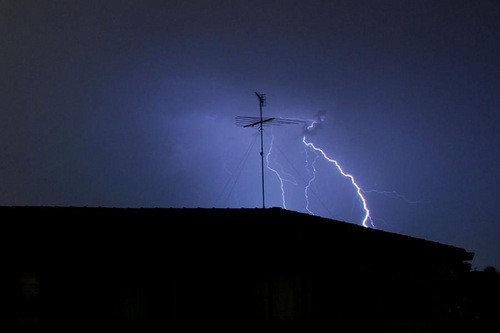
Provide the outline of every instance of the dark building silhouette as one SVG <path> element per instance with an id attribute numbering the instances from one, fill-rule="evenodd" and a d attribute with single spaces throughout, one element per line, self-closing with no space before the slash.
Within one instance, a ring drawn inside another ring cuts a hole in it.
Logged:
<path id="1" fill-rule="evenodd" d="M 6 274 L 5 299 L 11 324 L 21 327 L 37 327 L 49 329 L 102 326 L 171 328 L 180 325 L 265 325 L 276 324 L 311 325 L 320 324 L 329 327 L 382 327 L 390 331 L 427 331 L 465 325 L 478 325 L 489 313 L 483 309 L 476 289 L 481 278 L 471 275 L 469 262 L 475 254 L 457 247 L 278 208 L 258 209 L 91 208 L 81 207 L 0 207 L 3 218 L 2 229 Z M 499 286 L 497 277 L 490 286 Z"/>

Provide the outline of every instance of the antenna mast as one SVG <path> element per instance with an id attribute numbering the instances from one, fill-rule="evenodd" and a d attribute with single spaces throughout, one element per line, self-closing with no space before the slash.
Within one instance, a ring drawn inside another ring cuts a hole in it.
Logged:
<path id="1" fill-rule="evenodd" d="M 265 104 L 265 95 L 263 94 L 259 94 L 258 92 L 254 92 L 257 96 L 259 100 L 260 122 L 259 120 L 260 125 L 259 127 L 261 143 L 261 149 L 260 153 L 261 159 L 261 169 L 262 191 L 262 207 L 264 210 L 265 206 L 265 196 L 264 167 L 263 146 L 263 123 L 262 112 L 262 108 Z"/>
<path id="2" fill-rule="evenodd" d="M 278 118 L 273 117 L 264 119 L 262 113 L 262 109 L 265 105 L 266 100 L 265 98 L 265 94 L 254 92 L 259 100 L 259 109 L 260 113 L 259 117 L 239 116 L 236 117 L 236 124 L 245 128 L 248 127 L 253 127 L 257 124 L 259 126 L 261 146 L 260 154 L 261 158 L 261 171 L 262 193 L 262 208 L 265 208 L 265 192 L 264 169 L 264 150 L 263 135 L 264 125 L 273 125 L 294 124 L 305 123 L 305 121 L 296 119 Z"/>

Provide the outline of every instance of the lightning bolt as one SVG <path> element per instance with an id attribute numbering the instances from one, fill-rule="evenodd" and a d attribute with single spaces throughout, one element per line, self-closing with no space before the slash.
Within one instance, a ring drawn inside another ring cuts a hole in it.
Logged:
<path id="1" fill-rule="evenodd" d="M 305 135 L 302 140 L 305 145 L 321 155 L 325 159 L 329 162 L 334 164 L 338 170 L 341 174 L 343 176 L 349 179 L 354 187 L 356 188 L 356 192 L 362 204 L 363 209 L 365 213 L 361 224 L 365 227 L 368 227 L 368 221 L 373 228 L 374 226 L 373 222 L 370 216 L 370 211 L 367 205 L 366 199 L 364 197 L 362 193 L 363 191 L 356 181 L 353 175 L 346 173 L 337 161 L 327 156 L 325 152 L 321 149 L 316 147 L 313 143 L 307 141 Z"/>
<path id="2" fill-rule="evenodd" d="M 317 147 L 303 136 L 302 141 L 305 146 L 306 162 L 306 168 L 309 172 L 310 176 L 309 180 L 305 181 L 304 195 L 305 199 L 305 208 L 308 213 L 312 215 L 317 215 L 309 208 L 309 192 L 315 181 L 317 172 L 316 163 L 320 156 L 330 163 L 334 164 L 337 169 L 342 176 L 348 178 L 356 190 L 357 196 L 362 205 L 364 215 L 361 224 L 365 227 L 375 227 L 364 193 L 375 193 L 399 199 L 411 204 L 421 203 L 420 202 L 407 199 L 407 198 L 395 191 L 383 191 L 371 189 L 371 190 L 362 189 L 357 183 L 353 175 L 345 172 L 337 160 L 331 158 L 321 149 Z M 285 181 L 295 185 L 299 185 L 293 176 L 285 172 L 282 166 L 274 158 L 273 163 L 279 165 L 279 171 L 275 168 L 271 167 L 271 163 L 270 158 L 274 149 L 274 145 L 275 137 L 272 133 L 269 150 L 266 156 L 266 164 L 268 169 L 276 175 L 280 183 L 282 203 L 283 208 L 287 209 L 285 190 Z M 314 126 L 318 122 L 314 121 L 306 129 L 310 132 Z M 310 152 L 314 153 L 314 157 L 310 159 Z"/>
<path id="3" fill-rule="evenodd" d="M 309 190 L 310 186 L 315 182 L 316 176 L 317 171 L 315 167 L 315 164 L 320 155 L 318 154 L 313 150 L 314 154 L 314 158 L 312 162 L 309 164 L 309 156 L 307 146 L 305 147 L 306 159 L 306 168 L 307 170 L 311 169 L 311 177 L 307 183 L 304 190 L 304 194 L 306 202 L 306 206 L 305 208 L 309 214 L 314 215 L 315 215 L 309 208 Z"/>
<path id="4" fill-rule="evenodd" d="M 310 170 L 311 177 L 306 183 L 304 192 L 306 203 L 306 209 L 309 214 L 316 215 L 309 209 L 309 191 L 315 180 L 317 171 L 315 165 L 317 159 L 321 156 L 330 163 L 334 164 L 341 175 L 349 179 L 356 190 L 357 195 L 362 205 L 364 213 L 365 213 L 361 224 L 365 227 L 369 227 L 369 224 L 374 227 L 373 221 L 370 215 L 370 211 L 367 205 L 367 201 L 363 195 L 363 190 L 357 183 L 353 175 L 346 173 L 337 161 L 327 156 L 323 150 L 315 146 L 312 142 L 308 142 L 305 135 L 302 139 L 306 149 L 306 169 Z M 287 182 L 297 185 L 297 182 L 290 176 L 291 179 L 281 176 L 284 172 L 282 167 L 280 167 L 281 173 L 271 166 L 270 159 L 273 150 L 274 142 L 274 133 L 271 137 L 270 147 L 266 156 L 266 167 L 276 175 L 280 183 L 282 202 L 283 209 L 287 209 L 284 183 Z M 321 123 L 315 120 L 306 128 L 306 132 L 312 132 L 315 126 L 316 125 Z M 314 158 L 309 165 L 309 156 L 307 152 L 307 148 L 315 154 Z"/>
<path id="5" fill-rule="evenodd" d="M 285 193 L 284 182 L 289 182 L 297 186 L 297 182 L 291 175 L 287 175 L 292 179 L 285 178 L 281 176 L 280 172 L 277 170 L 271 167 L 269 158 L 271 155 L 273 149 L 274 141 L 274 133 L 271 137 L 270 147 L 267 154 L 266 155 L 266 165 L 268 169 L 275 173 L 279 180 L 280 184 L 282 200 L 282 207 L 287 210 L 286 204 Z M 284 173 L 283 169 L 280 165 L 281 172 Z"/>

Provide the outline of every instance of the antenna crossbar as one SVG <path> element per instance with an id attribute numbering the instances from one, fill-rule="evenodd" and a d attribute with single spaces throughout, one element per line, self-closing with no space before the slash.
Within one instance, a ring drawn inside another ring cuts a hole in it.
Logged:
<path id="1" fill-rule="evenodd" d="M 235 122 L 237 126 L 248 127 L 252 127 L 259 124 L 275 126 L 290 124 L 305 124 L 306 122 L 302 120 L 296 119 L 278 118 L 274 117 L 260 120 L 260 117 L 241 116 L 237 116 Z"/>

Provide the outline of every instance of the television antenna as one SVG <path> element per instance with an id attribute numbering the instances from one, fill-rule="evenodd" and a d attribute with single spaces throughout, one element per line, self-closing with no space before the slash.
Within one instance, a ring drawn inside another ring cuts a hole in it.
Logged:
<path id="1" fill-rule="evenodd" d="M 259 117 L 245 116 L 236 116 L 236 125 L 241 126 L 244 128 L 258 126 L 260 134 L 261 150 L 260 148 L 261 164 L 261 172 L 262 194 L 262 208 L 265 208 L 265 193 L 264 170 L 264 153 L 263 155 L 264 147 L 263 134 L 264 126 L 271 125 L 275 125 L 277 126 L 287 124 L 293 124 L 306 123 L 302 120 L 292 119 L 271 117 L 267 118 L 263 118 L 262 109 L 266 103 L 266 97 L 264 93 L 254 92 L 259 100 L 259 107 L 260 115 Z"/>

